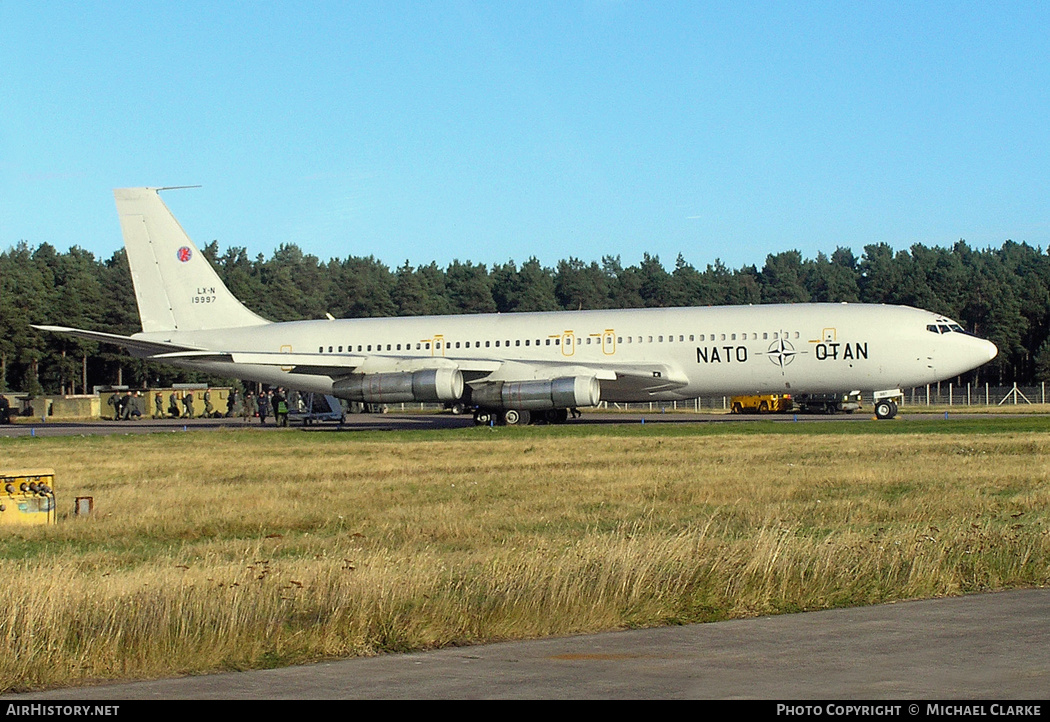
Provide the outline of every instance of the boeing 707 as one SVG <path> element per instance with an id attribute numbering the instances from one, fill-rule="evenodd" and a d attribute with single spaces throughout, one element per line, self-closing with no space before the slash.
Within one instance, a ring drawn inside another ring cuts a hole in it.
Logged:
<path id="1" fill-rule="evenodd" d="M 941 315 L 912 307 L 848 303 L 832 303 L 574 311 L 271 322 L 250 311 L 230 292 L 160 198 L 161 188 L 116 189 L 115 196 L 143 331 L 129 336 L 58 326 L 36 326 L 43 330 L 118 345 L 140 358 L 200 370 L 211 374 L 370 403 L 431 402 L 463 405 L 474 410 L 475 423 L 519 425 L 534 421 L 563 422 L 572 408 L 597 406 L 601 402 L 670 402 L 715 394 L 871 392 L 877 418 L 895 417 L 903 390 L 958 376 L 995 358 L 996 345 L 967 333 L 958 323 Z"/>

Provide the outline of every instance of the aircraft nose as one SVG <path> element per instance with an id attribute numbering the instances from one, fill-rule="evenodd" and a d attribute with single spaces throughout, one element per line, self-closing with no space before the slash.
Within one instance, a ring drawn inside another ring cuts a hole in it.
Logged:
<path id="1" fill-rule="evenodd" d="M 983 340 L 984 348 L 987 354 L 987 360 L 990 361 L 996 357 L 998 353 L 998 350 L 995 344 L 987 340 Z"/>

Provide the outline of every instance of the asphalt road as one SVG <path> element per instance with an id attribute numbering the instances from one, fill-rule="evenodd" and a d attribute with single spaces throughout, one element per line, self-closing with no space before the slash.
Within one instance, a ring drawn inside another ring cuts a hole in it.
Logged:
<path id="1" fill-rule="evenodd" d="M 447 649 L 423 653 L 352 659 L 298 667 L 109 685 L 4 697 L 4 701 L 49 700 L 286 699 L 750 699 L 803 700 L 1046 700 L 1050 687 L 1050 589 L 1034 589 L 723 622 Z"/>

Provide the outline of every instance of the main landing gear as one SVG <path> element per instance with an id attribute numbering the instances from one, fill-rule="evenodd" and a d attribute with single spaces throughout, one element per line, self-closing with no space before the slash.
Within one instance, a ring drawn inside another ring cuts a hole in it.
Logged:
<path id="1" fill-rule="evenodd" d="M 534 411 L 513 409 L 496 411 L 477 409 L 473 416 L 475 425 L 480 426 L 496 425 L 517 426 L 542 423 L 553 424 L 564 423 L 568 418 L 570 412 L 566 409 L 550 409 Z"/>

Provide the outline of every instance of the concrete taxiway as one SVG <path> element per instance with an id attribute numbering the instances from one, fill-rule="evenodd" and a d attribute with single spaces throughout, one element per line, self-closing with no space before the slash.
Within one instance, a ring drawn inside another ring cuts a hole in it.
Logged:
<path id="1" fill-rule="evenodd" d="M 952 699 L 1046 699 L 1050 681 L 1050 589 L 1031 589 L 705 624 L 438 650 L 431 652 L 344 660 L 299 667 L 141 682 L 6 696 L 4 700 L 337 699 L 591 698 L 612 699 L 662 698 L 725 699 Z"/>
<path id="2" fill-rule="evenodd" d="M 237 418 L 197 419 L 145 419 L 134 421 L 93 420 L 87 421 L 36 421 L 22 418 L 16 424 L 0 425 L 0 437 L 51 436 L 80 436 L 107 434 L 175 433 L 194 430 L 250 428 L 260 430 L 278 430 L 271 418 L 268 424 L 262 426 L 257 418 L 247 421 Z M 809 414 L 736 415 L 724 413 L 661 412 L 656 410 L 652 413 L 587 411 L 582 418 L 569 421 L 567 425 L 607 425 L 725 423 L 743 423 L 761 421 L 784 423 L 808 423 L 833 421 L 839 423 L 894 423 L 876 421 L 867 413 L 833 415 Z M 473 427 L 472 416 L 443 413 L 395 413 L 384 414 L 351 414 L 346 416 L 345 423 L 323 422 L 305 427 L 294 421 L 288 428 L 335 432 L 444 429 Z M 942 414 L 901 414 L 899 421 L 942 419 Z M 954 419 L 989 417 L 985 414 L 952 411 L 947 417 Z"/>

